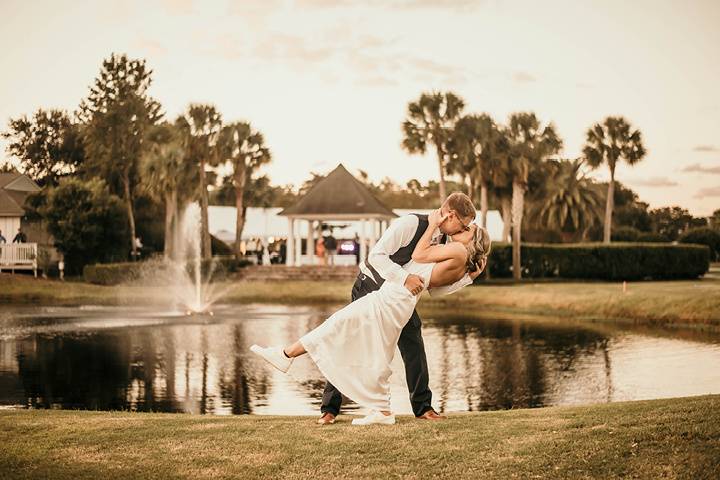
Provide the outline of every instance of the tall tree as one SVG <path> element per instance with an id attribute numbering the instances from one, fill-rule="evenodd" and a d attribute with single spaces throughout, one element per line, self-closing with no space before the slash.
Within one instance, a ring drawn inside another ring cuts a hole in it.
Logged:
<path id="1" fill-rule="evenodd" d="M 248 122 L 236 122 L 223 127 L 220 136 L 220 148 L 222 159 L 228 162 L 233 167 L 233 185 L 235 190 L 236 208 L 236 235 L 235 252 L 239 259 L 242 254 L 240 246 L 246 217 L 246 209 L 244 204 L 245 194 L 245 189 L 255 171 L 261 166 L 271 161 L 271 154 L 269 148 L 265 147 L 263 135 L 259 132 L 254 130 Z"/>
<path id="2" fill-rule="evenodd" d="M 507 133 L 510 142 L 509 169 L 512 174 L 512 226 L 513 248 L 513 275 L 515 279 L 521 279 L 521 232 L 524 209 L 524 197 L 527 189 L 530 170 L 538 167 L 539 163 L 562 148 L 562 142 L 551 123 L 543 126 L 533 112 L 522 112 L 510 115 Z"/>
<path id="3" fill-rule="evenodd" d="M 110 58 L 103 61 L 99 75 L 90 89 L 88 97 L 81 102 L 78 115 L 84 125 L 82 132 L 90 173 L 102 178 L 108 179 L 111 186 L 118 173 L 129 224 L 133 258 L 137 258 L 135 217 L 133 210 L 133 193 L 135 185 L 135 175 L 142 152 L 143 144 L 148 128 L 157 123 L 162 116 L 159 103 L 149 96 L 148 90 L 152 82 L 152 71 L 146 65 L 145 60 L 131 59 L 124 55 L 112 54 Z"/>
<path id="4" fill-rule="evenodd" d="M 445 174 L 447 169 L 448 155 L 448 143 L 455 125 L 464 107 L 464 101 L 452 92 L 438 93 L 423 93 L 417 101 L 408 104 L 407 117 L 402 126 L 404 137 L 401 145 L 410 153 L 416 153 L 425 154 L 430 143 L 434 146 L 437 154 L 440 177 L 439 191 L 442 202 L 446 197 Z"/>
<path id="5" fill-rule="evenodd" d="M 602 196 L 597 185 L 589 178 L 582 174 L 581 169 L 584 162 L 580 159 L 573 160 L 554 160 L 548 161 L 548 175 L 544 177 L 543 198 L 533 204 L 531 215 L 535 224 L 562 232 L 564 236 L 578 232 L 584 239 L 589 228 L 599 222 L 601 217 Z"/>
<path id="6" fill-rule="evenodd" d="M 0 136 L 8 140 L 7 152 L 20 160 L 20 169 L 41 185 L 57 185 L 58 180 L 63 176 L 74 173 L 82 164 L 84 157 L 84 151 L 78 125 L 73 123 L 65 111 L 55 109 L 47 110 L 39 109 L 30 120 L 24 115 L 18 118 L 9 120 L 9 128 L 7 132 L 3 132 Z"/>
<path id="7" fill-rule="evenodd" d="M 48 231 L 53 235 L 55 247 L 64 254 L 67 270 L 72 273 L 81 273 L 84 265 L 95 262 L 117 261 L 125 257 L 128 232 L 126 227 L 125 210 L 122 200 L 111 193 L 103 180 L 96 178 L 85 181 L 75 177 L 66 177 L 60 181 L 58 186 L 47 190 L 47 198 L 40 208 L 40 214 L 47 221 Z"/>
<path id="8" fill-rule="evenodd" d="M 198 179 L 201 220 L 201 253 L 203 259 L 210 259 L 212 255 L 208 219 L 208 175 L 207 168 L 217 165 L 219 158 L 219 139 L 222 126 L 222 116 L 213 105 L 191 104 L 186 113 L 178 122 L 186 137 L 191 160 L 198 166 Z"/>
<path id="9" fill-rule="evenodd" d="M 631 125 L 622 117 L 607 117 L 602 124 L 598 123 L 588 129 L 583 153 L 589 165 L 595 169 L 606 162 L 610 171 L 610 177 L 606 202 L 603 238 L 604 243 L 610 243 L 611 238 L 612 218 L 614 203 L 615 172 L 618 161 L 624 160 L 630 165 L 637 164 L 646 154 L 639 129 L 632 130 Z"/>
<path id="10" fill-rule="evenodd" d="M 143 185 L 153 197 L 164 202 L 165 206 L 165 218 L 164 251 L 166 258 L 176 258 L 176 246 L 174 242 L 177 237 L 181 211 L 184 204 L 197 188 L 197 170 L 188 166 L 188 151 L 186 143 L 186 138 L 178 126 L 164 122 L 150 129 L 147 138 L 147 147 L 143 153 L 140 171 Z"/>
<path id="11" fill-rule="evenodd" d="M 455 126 L 449 143 L 455 157 L 449 165 L 450 173 L 460 173 L 468 178 L 470 196 L 474 199 L 479 186 L 481 218 L 482 225 L 485 229 L 487 225 L 488 199 L 488 186 L 494 174 L 493 169 L 497 163 L 501 152 L 500 133 L 493 119 L 486 114 L 466 115 L 460 118 Z"/>

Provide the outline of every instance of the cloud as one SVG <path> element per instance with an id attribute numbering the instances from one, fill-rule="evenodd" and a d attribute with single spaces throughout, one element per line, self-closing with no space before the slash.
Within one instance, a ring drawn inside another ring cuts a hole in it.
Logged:
<path id="1" fill-rule="evenodd" d="M 631 182 L 632 184 L 640 186 L 651 187 L 670 187 L 677 186 L 678 183 L 666 177 L 653 177 L 645 179 L 637 179 Z"/>
<path id="2" fill-rule="evenodd" d="M 138 38 L 134 43 L 135 47 L 141 50 L 149 56 L 153 57 L 164 56 L 168 51 L 166 47 L 158 41 L 146 38 Z"/>
<path id="3" fill-rule="evenodd" d="M 375 87 L 380 87 L 395 86 L 400 83 L 395 79 L 378 75 L 379 76 L 368 77 L 364 77 L 359 79 L 355 83 L 359 85 Z"/>
<path id="4" fill-rule="evenodd" d="M 537 78 L 529 73 L 521 71 L 517 72 L 515 72 L 512 77 L 515 82 L 522 83 L 528 83 L 537 81 Z"/>
<path id="5" fill-rule="evenodd" d="M 254 54 L 262 59 L 272 61 L 277 60 L 281 61 L 300 62 L 304 63 L 307 62 L 314 63 L 326 60 L 333 56 L 334 51 L 331 47 L 311 45 L 304 37 L 281 34 L 275 34 L 270 38 L 266 38 L 254 48 Z"/>
<path id="6" fill-rule="evenodd" d="M 697 163 L 692 165 L 688 166 L 681 170 L 683 172 L 694 172 L 703 173 L 716 174 L 720 174 L 720 166 L 714 167 L 705 167 Z"/>
<path id="7" fill-rule="evenodd" d="M 715 146 L 711 145 L 698 145 L 693 148 L 693 151 L 698 152 L 720 152 L 720 147 Z"/>
<path id="8" fill-rule="evenodd" d="M 720 197 L 720 186 L 716 187 L 713 187 L 703 188 L 698 191 L 695 196 L 695 198 L 714 197 Z"/>
<path id="9" fill-rule="evenodd" d="M 388 9 L 405 10 L 425 10 L 430 9 L 456 11 L 461 11 L 474 10 L 485 2 L 485 0 L 376 0 L 296 0 L 293 5 L 297 7 L 320 8 L 366 7 L 368 6 Z"/>
<path id="10" fill-rule="evenodd" d="M 192 13 L 193 9 L 193 0 L 161 0 L 161 4 L 164 8 L 169 14 L 180 15 Z"/>

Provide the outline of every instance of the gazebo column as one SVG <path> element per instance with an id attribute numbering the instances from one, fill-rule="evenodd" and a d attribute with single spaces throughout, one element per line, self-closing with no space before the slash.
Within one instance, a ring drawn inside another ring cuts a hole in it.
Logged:
<path id="1" fill-rule="evenodd" d="M 302 244 L 300 230 L 300 224 L 298 223 L 296 231 L 294 232 L 295 236 L 295 256 L 294 261 L 295 259 L 294 266 L 301 266 L 302 250 Z"/>
<path id="2" fill-rule="evenodd" d="M 374 247 L 379 236 L 378 233 L 379 227 L 378 220 L 376 219 L 372 219 L 370 220 L 371 224 L 371 228 L 369 247 L 370 251 Z"/>
<path id="3" fill-rule="evenodd" d="M 288 217 L 288 237 L 286 247 L 286 265 L 291 267 L 294 263 L 295 251 L 295 227 L 294 229 L 295 222 L 292 217 Z"/>
<path id="4" fill-rule="evenodd" d="M 314 245 L 315 247 L 314 226 L 315 222 L 312 220 L 308 220 L 307 229 L 307 243 L 308 247 L 307 251 L 308 263 L 310 265 L 315 265 Z"/>
<path id="5" fill-rule="evenodd" d="M 364 262 L 367 257 L 366 234 L 366 220 L 361 218 L 360 241 L 360 262 Z"/>

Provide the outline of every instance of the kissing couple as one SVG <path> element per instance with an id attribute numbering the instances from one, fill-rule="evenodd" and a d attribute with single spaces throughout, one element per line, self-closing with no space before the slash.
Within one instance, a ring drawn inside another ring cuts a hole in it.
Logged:
<path id="1" fill-rule="evenodd" d="M 395 417 L 390 408 L 390 367 L 397 344 L 403 359 L 413 412 L 418 419 L 439 420 L 443 418 L 432 408 L 427 361 L 421 331 L 421 322 L 415 307 L 423 290 L 428 290 L 432 296 L 448 295 L 470 284 L 485 268 L 491 247 L 491 241 L 487 230 L 473 223 L 476 213 L 470 197 L 455 191 L 435 210 L 428 215 L 411 214 L 400 217 L 391 224 L 370 252 L 366 261 L 360 264 L 360 271 L 352 289 L 352 302 L 336 312 L 320 325 L 289 346 L 261 347 L 255 344 L 249 349 L 282 372 L 287 373 L 296 357 L 308 353 L 327 380 L 322 400 L 320 424 L 332 424 L 339 414 L 343 395 L 371 411 L 367 416 L 353 420 L 352 425 L 395 424 Z"/>

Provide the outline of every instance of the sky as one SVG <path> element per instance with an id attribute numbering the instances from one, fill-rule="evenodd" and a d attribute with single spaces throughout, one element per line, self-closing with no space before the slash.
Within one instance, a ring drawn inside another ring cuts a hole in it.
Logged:
<path id="1" fill-rule="evenodd" d="M 275 184 L 300 184 L 314 172 L 325 174 L 341 163 L 356 174 L 361 168 L 376 182 L 387 176 L 402 185 L 413 177 L 424 182 L 439 177 L 436 157 L 407 154 L 401 147 L 401 126 L 409 102 L 430 91 L 453 91 L 466 101 L 465 113 L 488 113 L 502 124 L 512 112 L 533 111 L 543 122 L 552 122 L 564 141 L 563 158 L 579 157 L 588 127 L 610 115 L 622 115 L 641 130 L 648 153 L 639 165 L 618 167 L 616 178 L 636 191 L 653 208 L 678 204 L 695 215 L 709 215 L 720 206 L 720 4 L 715 0 L 663 1 L 570 0 L 566 1 L 420 0 L 236 0 L 90 1 L 0 0 L 0 130 L 6 130 L 7 120 L 45 108 L 75 110 L 98 73 L 102 61 L 114 52 L 145 59 L 154 72 L 150 94 L 161 102 L 169 120 L 184 112 L 190 103 L 212 103 L 221 111 L 225 122 L 248 121 L 264 135 L 274 161 L 263 170 Z M 587 173 L 601 181 L 610 177 L 605 168 Z M 0 159 L 5 155 L 6 142 L 0 140 Z"/>

